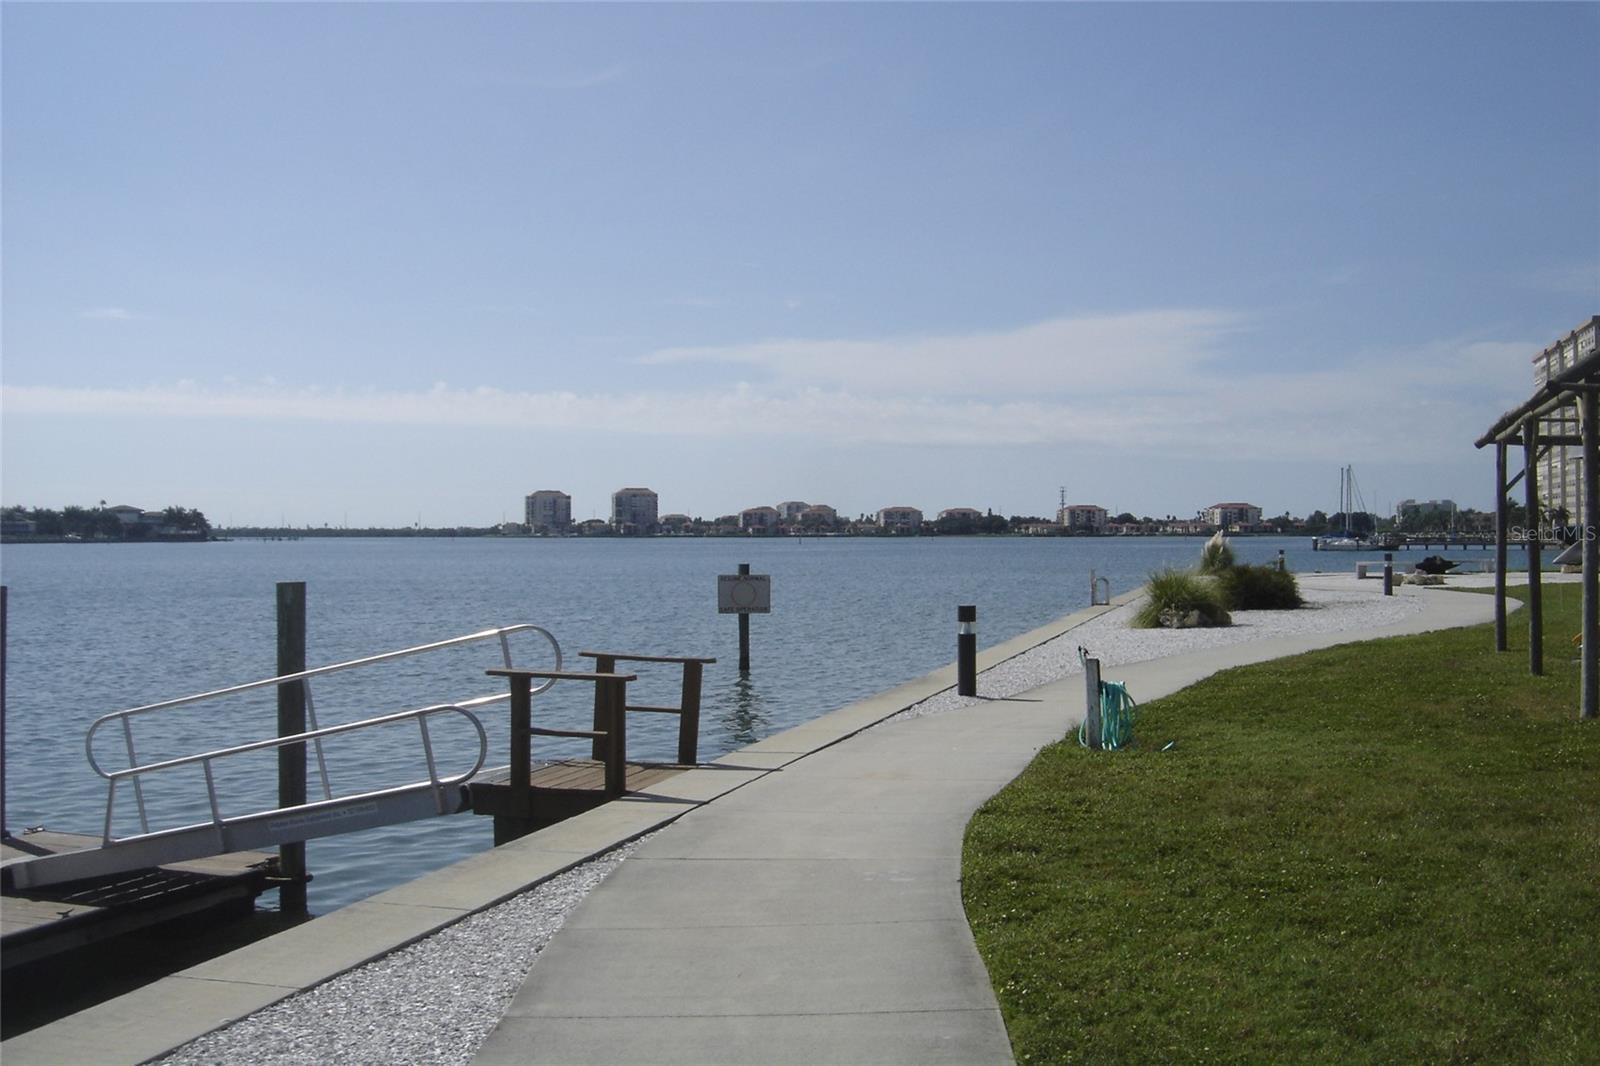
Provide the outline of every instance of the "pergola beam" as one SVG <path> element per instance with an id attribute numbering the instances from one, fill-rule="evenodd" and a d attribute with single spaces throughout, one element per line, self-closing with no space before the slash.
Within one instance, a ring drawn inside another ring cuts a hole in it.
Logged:
<path id="1" fill-rule="evenodd" d="M 1506 582 L 1508 535 L 1508 511 L 1506 495 L 1510 487 L 1507 483 L 1507 446 L 1503 443 L 1498 443 L 1495 450 L 1496 460 L 1495 529 L 1496 534 L 1495 547 L 1494 619 L 1495 629 L 1495 650 L 1502 653 L 1508 648 L 1507 630 Z"/>
<path id="2" fill-rule="evenodd" d="M 1524 422 L 1524 440 L 1525 506 L 1528 519 L 1535 523 L 1535 535 L 1527 541 L 1529 640 L 1529 672 L 1535 676 L 1543 674 L 1542 638 L 1541 539 L 1537 526 L 1539 510 L 1537 489 L 1538 479 L 1536 464 L 1536 428 L 1534 422 Z"/>

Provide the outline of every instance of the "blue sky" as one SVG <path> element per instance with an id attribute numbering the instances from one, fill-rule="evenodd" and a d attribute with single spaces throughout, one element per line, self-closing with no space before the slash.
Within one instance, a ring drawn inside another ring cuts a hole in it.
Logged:
<path id="1" fill-rule="evenodd" d="M 1373 508 L 1410 496 L 1491 505 L 1491 461 L 1470 442 L 1532 389 L 1530 357 L 1600 309 L 1600 98 L 1592 84 L 1599 4 L 301 5 L 7 5 L 3 17 L 3 338 L 0 491 L 4 504 L 180 503 L 230 523 L 477 525 L 518 515 L 525 492 L 556 487 L 573 494 L 575 516 L 605 515 L 614 488 L 648 484 L 667 510 L 708 516 L 798 498 L 853 514 L 893 504 L 1047 513 L 1059 492 L 1121 512 L 1187 515 L 1218 500 L 1248 499 L 1274 513 L 1334 509 L 1338 467 L 1351 462 Z"/>

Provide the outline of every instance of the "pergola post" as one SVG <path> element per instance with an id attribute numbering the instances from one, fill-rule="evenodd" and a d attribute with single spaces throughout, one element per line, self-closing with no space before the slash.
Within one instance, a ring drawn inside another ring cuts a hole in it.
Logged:
<path id="1" fill-rule="evenodd" d="M 1593 720 L 1600 711 L 1600 675 L 1596 669 L 1600 648 L 1600 598 L 1597 594 L 1597 567 L 1600 563 L 1600 544 L 1595 538 L 1600 491 L 1600 413 L 1600 399 L 1593 388 L 1583 390 L 1581 404 L 1581 423 L 1583 458 L 1583 476 L 1582 576 L 1583 592 L 1582 607 L 1581 695 L 1580 718 Z"/>
<path id="2" fill-rule="evenodd" d="M 1503 441 L 1496 444 L 1495 531 L 1496 529 L 1494 600 L 1495 646 L 1497 652 L 1506 651 L 1508 646 L 1506 598 L 1507 566 L 1508 517 L 1506 501 L 1507 447 Z"/>
<path id="3" fill-rule="evenodd" d="M 1530 536 L 1526 543 L 1528 572 L 1528 606 L 1530 645 L 1529 650 L 1529 665 L 1531 675 L 1542 675 L 1542 614 L 1541 561 L 1542 519 L 1539 507 L 1536 446 L 1538 433 L 1538 417 L 1527 418 L 1523 428 L 1525 503 Z"/>

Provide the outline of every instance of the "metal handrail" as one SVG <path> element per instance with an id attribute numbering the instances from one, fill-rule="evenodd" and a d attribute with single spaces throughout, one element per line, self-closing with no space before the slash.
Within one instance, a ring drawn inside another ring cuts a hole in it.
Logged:
<path id="1" fill-rule="evenodd" d="M 112 712 L 96 718 L 87 729 L 84 743 L 88 763 L 95 773 L 112 783 L 107 815 L 108 836 L 116 780 L 131 775 L 141 830 L 150 833 L 148 814 L 142 788 L 143 771 L 155 766 L 167 766 L 217 755 L 210 753 L 141 766 L 136 755 L 131 720 L 136 716 L 300 681 L 305 689 L 310 731 L 299 736 L 310 742 L 315 751 L 324 800 L 333 795 L 321 738 L 331 733 L 318 727 L 309 681 L 313 678 L 490 639 L 498 639 L 505 668 L 513 668 L 509 634 L 534 631 L 548 639 L 554 652 L 555 669 L 559 671 L 562 664 L 561 646 L 546 628 L 527 623 L 496 628 L 380 654 Z M 95 759 L 94 738 L 101 727 L 113 722 L 119 722 L 129 766 L 125 770 L 108 771 Z M 508 693 L 471 699 L 447 706 L 463 710 L 509 699 Z M 256 743 L 263 746 L 278 746 L 292 741 L 281 738 Z M 534 694 L 547 690 L 554 682 L 553 678 L 533 690 Z M 212 789 L 208 762 L 206 763 L 208 791 Z M 429 713 L 430 708 L 400 714 Z M 424 723 L 424 748 L 429 747 Z M 333 732 L 344 731 L 346 727 L 332 727 Z"/>
<path id="2" fill-rule="evenodd" d="M 143 825 L 144 833 L 122 838 L 112 836 L 115 790 L 120 781 L 131 778 L 136 782 L 142 775 L 199 762 L 203 764 L 212 824 L 220 831 L 226 821 L 221 812 L 212 771 L 213 761 L 234 755 L 316 741 L 323 737 L 414 719 L 419 723 L 430 785 L 434 792 L 440 812 L 444 814 L 443 789 L 472 779 L 482 768 L 487 757 L 488 739 L 482 721 L 462 704 L 440 704 L 285 736 L 266 739 L 110 772 L 104 775 L 110 783 L 103 834 L 104 844 L 130 840 L 149 834 L 148 825 Z M 445 713 L 459 714 L 470 722 L 479 737 L 479 750 L 471 768 L 463 773 L 443 778 L 439 775 L 427 723 L 428 716 Z M 409 789 L 415 785 L 402 785 L 344 798 L 349 799 L 378 797 Z M 499 697 L 485 697 L 470 702 L 478 706 Z M 335 798 L 330 794 L 325 796 L 324 803 Z"/>

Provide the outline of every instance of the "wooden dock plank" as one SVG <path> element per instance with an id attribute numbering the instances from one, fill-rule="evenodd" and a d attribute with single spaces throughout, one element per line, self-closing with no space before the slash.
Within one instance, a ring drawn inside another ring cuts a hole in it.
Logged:
<path id="1" fill-rule="evenodd" d="M 77 917 L 95 912 L 100 908 L 89 906 L 8 896 L 0 899 L 0 935 L 7 937 L 29 930 L 44 927 L 65 919 Z"/>
<path id="2" fill-rule="evenodd" d="M 476 814 L 504 817 L 516 817 L 540 824 L 551 824 L 605 803 L 605 765 L 599 760 L 575 758 L 534 766 L 529 775 L 533 811 L 515 809 L 508 768 L 492 770 L 481 775 L 469 786 L 472 808 Z M 625 792 L 640 792 L 690 767 L 678 764 L 630 763 L 626 765 Z"/>
<path id="3" fill-rule="evenodd" d="M 0 968 L 7 970 L 156 924 L 197 913 L 249 905 L 267 886 L 267 865 L 273 857 L 265 853 L 243 852 L 30 889 L 23 894 L 6 893 L 0 900 Z M 37 831 L 0 841 L 0 854 L 6 858 L 80 851 L 98 847 L 100 838 L 81 834 Z"/>

